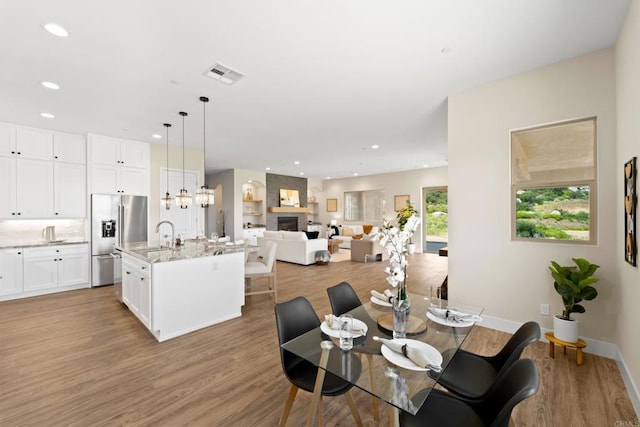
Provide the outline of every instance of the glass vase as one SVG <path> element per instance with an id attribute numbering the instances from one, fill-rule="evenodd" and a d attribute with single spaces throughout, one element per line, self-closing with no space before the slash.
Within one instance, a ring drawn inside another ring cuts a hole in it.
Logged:
<path id="1" fill-rule="evenodd" d="M 409 300 L 406 291 L 406 287 L 403 285 L 399 285 L 397 296 L 393 301 L 393 338 L 406 338 L 407 326 L 409 318 L 410 306 Z"/>

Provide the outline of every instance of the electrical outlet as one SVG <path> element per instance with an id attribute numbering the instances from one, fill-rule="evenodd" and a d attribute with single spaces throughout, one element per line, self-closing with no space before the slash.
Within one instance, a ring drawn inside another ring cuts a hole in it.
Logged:
<path id="1" fill-rule="evenodd" d="M 540 304 L 540 314 L 548 316 L 549 314 L 549 304 Z"/>

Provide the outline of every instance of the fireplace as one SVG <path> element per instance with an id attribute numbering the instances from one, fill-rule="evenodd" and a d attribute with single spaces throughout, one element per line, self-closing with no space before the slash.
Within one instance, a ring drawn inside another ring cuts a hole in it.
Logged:
<path id="1" fill-rule="evenodd" d="M 298 218 L 296 217 L 278 217 L 277 220 L 277 230 L 292 231 L 298 231 Z"/>

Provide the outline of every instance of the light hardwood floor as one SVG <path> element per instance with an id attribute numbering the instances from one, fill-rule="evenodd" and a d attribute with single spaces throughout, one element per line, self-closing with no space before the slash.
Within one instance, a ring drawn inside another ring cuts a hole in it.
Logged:
<path id="1" fill-rule="evenodd" d="M 267 295 L 248 296 L 242 317 L 159 344 L 122 305 L 114 300 L 110 286 L 0 303 L 0 426 L 105 426 L 128 425 L 159 426 L 276 426 L 290 385 L 281 371 L 272 301 Z M 515 424 L 521 426 L 600 426 L 637 425 L 637 419 L 614 360 L 585 354 L 583 366 L 577 367 L 571 350 L 565 357 L 558 351 L 555 359 L 549 359 L 547 345 L 540 342 L 527 349 L 523 355 L 537 361 L 541 377 L 541 388 L 537 395 L 518 406 L 514 414 Z M 385 289 L 384 263 L 353 263 L 346 261 L 327 265 L 303 267 L 285 263 L 278 263 L 279 299 L 283 301 L 302 295 L 308 298 L 320 316 L 330 312 L 326 288 L 344 280 L 350 282 L 363 300 L 368 299 L 370 289 Z M 444 275 L 441 258 L 419 254 L 411 256 L 409 267 L 409 285 L 412 292 L 423 293 L 428 285 L 441 281 Z M 469 350 L 487 354 L 495 353 L 508 338 L 507 334 L 477 326 L 463 346 Z M 352 426 L 353 422 L 344 397 L 324 398 L 324 419 L 327 426 Z M 385 410 L 381 421 L 372 420 L 370 396 L 355 388 L 353 394 L 366 426 L 388 426 Z M 302 426 L 310 400 L 309 393 L 299 392 L 287 425 Z"/>

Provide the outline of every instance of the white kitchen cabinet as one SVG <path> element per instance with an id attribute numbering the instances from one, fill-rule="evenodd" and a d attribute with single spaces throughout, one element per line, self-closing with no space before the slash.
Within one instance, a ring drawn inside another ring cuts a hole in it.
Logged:
<path id="1" fill-rule="evenodd" d="M 97 135 L 90 135 L 91 145 L 91 193 L 147 195 L 149 190 L 149 159 L 150 153 L 149 144 L 135 141 L 123 140 Z"/>
<path id="2" fill-rule="evenodd" d="M 86 174 L 84 165 L 71 163 L 55 162 L 54 167 L 54 216 L 58 218 L 84 218 L 86 215 Z"/>
<path id="3" fill-rule="evenodd" d="M 20 158 L 16 160 L 16 215 L 11 217 L 26 218 L 50 218 L 54 217 L 53 201 L 54 171 L 53 162 L 49 161 L 25 159 Z"/>
<path id="4" fill-rule="evenodd" d="M 3 201 L 0 205 L 0 218 L 17 218 L 16 177 L 16 158 L 4 157 L 0 156 L 0 184 L 4 194 Z"/>
<path id="5" fill-rule="evenodd" d="M 10 249 L 0 249 L 0 296 L 7 295 L 18 294 L 23 292 L 23 257 L 21 248 L 14 248 Z"/>
<path id="6" fill-rule="evenodd" d="M 81 164 L 86 165 L 86 141 L 83 135 L 60 133 L 56 132 L 54 135 L 54 161 Z"/>
<path id="7" fill-rule="evenodd" d="M 16 149 L 16 126 L 6 123 L 0 123 L 0 156 L 14 156 Z"/>
<path id="8" fill-rule="evenodd" d="M 29 128 L 18 126 L 16 132 L 16 145 L 15 154 L 21 158 L 44 160 L 53 161 L 53 132 L 46 130 L 33 128 Z"/>
<path id="9" fill-rule="evenodd" d="M 88 245 L 84 244 L 77 245 L 62 245 L 28 248 L 24 248 L 24 291 L 30 291 L 86 284 L 89 279 L 89 260 Z"/>
<path id="10" fill-rule="evenodd" d="M 148 170 L 129 168 L 120 168 L 111 166 L 97 165 L 93 165 L 92 170 L 92 193 L 101 194 L 101 193 L 112 194 L 147 195 L 148 181 Z"/>
<path id="11" fill-rule="evenodd" d="M 145 169 L 149 168 L 149 160 L 150 152 L 148 143 L 120 139 L 98 135 L 90 135 L 91 145 L 91 163 L 115 166 L 120 166 Z"/>
<path id="12" fill-rule="evenodd" d="M 147 328 L 151 328 L 151 264 L 122 253 L 122 272 L 123 302 L 129 309 Z"/>

